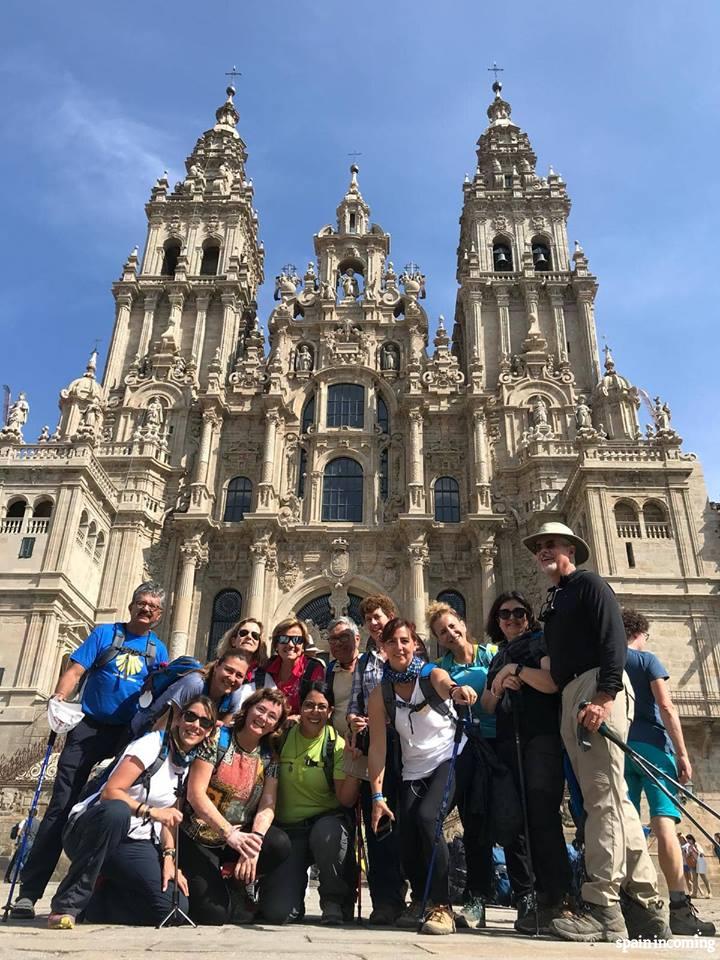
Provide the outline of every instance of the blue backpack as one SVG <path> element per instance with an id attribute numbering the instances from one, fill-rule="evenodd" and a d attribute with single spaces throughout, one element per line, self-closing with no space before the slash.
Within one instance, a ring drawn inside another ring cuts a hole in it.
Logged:
<path id="1" fill-rule="evenodd" d="M 139 703 L 142 709 L 147 709 L 176 682 L 191 672 L 203 670 L 204 665 L 198 660 L 189 656 L 181 656 L 168 663 L 159 663 L 150 669 L 144 682 L 140 696 Z"/>

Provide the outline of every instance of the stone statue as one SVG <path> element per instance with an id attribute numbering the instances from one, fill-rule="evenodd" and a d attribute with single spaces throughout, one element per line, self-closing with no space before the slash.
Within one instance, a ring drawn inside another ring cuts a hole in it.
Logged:
<path id="1" fill-rule="evenodd" d="M 299 372 L 311 372 L 313 365 L 313 354 L 307 344 L 301 344 L 296 351 L 295 362 L 295 369 Z"/>
<path id="2" fill-rule="evenodd" d="M 381 354 L 381 368 L 386 371 L 397 371 L 399 365 L 396 347 L 391 344 L 385 344 L 382 349 Z"/>
<path id="3" fill-rule="evenodd" d="M 153 397 L 149 402 L 144 416 L 145 434 L 148 436 L 158 436 L 164 421 L 164 414 L 163 407 L 160 401 L 157 397 Z"/>
<path id="4" fill-rule="evenodd" d="M 540 395 L 534 397 L 531 403 L 531 414 L 534 428 L 545 427 L 549 426 L 548 411 L 547 405 Z"/>
<path id="5" fill-rule="evenodd" d="M 347 268 L 341 278 L 341 283 L 345 300 L 353 300 L 357 298 L 359 294 L 359 286 L 352 268 Z"/>
<path id="6" fill-rule="evenodd" d="M 591 429 L 592 427 L 591 411 L 584 396 L 579 396 L 577 402 L 575 412 L 575 419 L 578 430 Z"/>
<path id="7" fill-rule="evenodd" d="M 667 431 L 672 429 L 670 424 L 671 418 L 671 413 L 668 404 L 662 402 L 659 396 L 654 398 L 653 416 L 657 430 L 660 431 L 664 430 Z"/>
<path id="8" fill-rule="evenodd" d="M 38 443 L 47 443 L 50 439 L 49 425 L 44 425 L 38 438 Z"/>
<path id="9" fill-rule="evenodd" d="M 172 379 L 179 380 L 185 377 L 187 370 L 187 364 L 185 360 L 181 355 L 177 355 L 174 360 L 171 370 L 171 375 Z"/>
<path id="10" fill-rule="evenodd" d="M 18 396 L 17 400 L 10 406 L 6 424 L 6 428 L 14 432 L 19 433 L 27 421 L 29 413 L 29 405 L 26 398 L 26 394 L 21 391 Z"/>

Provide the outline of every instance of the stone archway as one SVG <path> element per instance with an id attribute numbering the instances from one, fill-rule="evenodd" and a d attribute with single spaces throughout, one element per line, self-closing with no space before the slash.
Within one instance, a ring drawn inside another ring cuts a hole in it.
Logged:
<path id="1" fill-rule="evenodd" d="M 332 594 L 328 592 L 315 597 L 302 605 L 297 611 L 297 617 L 301 620 L 310 620 L 321 630 L 326 630 L 328 625 L 334 617 L 332 602 Z M 362 618 L 360 614 L 360 607 L 363 597 L 353 593 L 348 593 L 347 615 L 351 617 L 358 625 L 362 627 Z"/>

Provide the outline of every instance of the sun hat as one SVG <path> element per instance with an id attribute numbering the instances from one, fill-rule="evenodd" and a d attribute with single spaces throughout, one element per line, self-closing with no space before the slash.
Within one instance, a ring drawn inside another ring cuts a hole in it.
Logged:
<path id="1" fill-rule="evenodd" d="M 49 700 L 47 709 L 49 726 L 57 735 L 63 735 L 69 732 L 85 717 L 80 703 L 57 699 L 53 697 Z"/>
<path id="2" fill-rule="evenodd" d="M 537 552 L 535 545 L 538 537 L 545 536 L 558 536 L 568 541 L 576 547 L 575 562 L 579 566 L 588 560 L 590 553 L 589 547 L 585 541 L 574 534 L 572 530 L 564 524 L 556 521 L 549 521 L 542 524 L 540 528 L 532 535 L 524 538 L 522 542 L 533 554 Z"/>

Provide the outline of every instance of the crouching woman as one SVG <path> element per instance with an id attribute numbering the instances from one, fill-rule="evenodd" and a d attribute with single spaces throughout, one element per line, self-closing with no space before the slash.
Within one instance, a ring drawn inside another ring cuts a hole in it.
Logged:
<path id="1" fill-rule="evenodd" d="M 214 728 L 217 721 L 215 706 L 209 698 L 201 696 L 192 700 L 175 716 L 169 729 L 154 731 L 130 743 L 115 766 L 103 789 L 74 805 L 63 833 L 63 846 L 71 862 L 69 870 L 52 899 L 48 926 L 55 929 L 72 929 L 79 916 L 88 922 L 151 926 L 160 923 L 172 908 L 172 884 L 178 883 L 180 908 L 187 912 L 187 885 L 176 865 L 175 834 L 183 815 L 178 808 L 178 793 L 181 789 L 194 751 Z"/>
<path id="2" fill-rule="evenodd" d="M 278 785 L 274 737 L 288 715 L 286 696 L 278 689 L 260 689 L 245 701 L 231 729 L 223 728 L 199 750 L 190 770 L 180 856 L 181 866 L 188 880 L 191 916 L 195 923 L 213 925 L 252 922 L 256 906 L 248 891 L 249 886 L 287 858 L 290 848 L 287 836 L 273 825 Z"/>
<path id="3" fill-rule="evenodd" d="M 334 706 L 328 685 L 321 681 L 311 682 L 300 707 L 300 722 L 291 728 L 280 752 L 277 821 L 289 837 L 291 848 L 287 861 L 261 880 L 260 891 L 261 915 L 266 922 L 281 924 L 303 918 L 308 866 L 314 864 L 318 866 L 319 893 L 323 925 L 338 925 L 351 916 L 354 899 L 354 876 L 352 846 L 353 820 L 349 809 L 357 799 L 360 780 L 345 775 L 343 763 L 345 741 L 328 723 Z"/>

